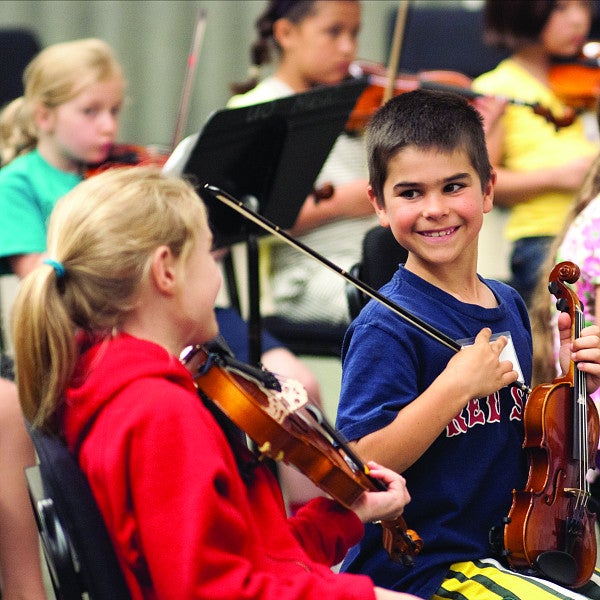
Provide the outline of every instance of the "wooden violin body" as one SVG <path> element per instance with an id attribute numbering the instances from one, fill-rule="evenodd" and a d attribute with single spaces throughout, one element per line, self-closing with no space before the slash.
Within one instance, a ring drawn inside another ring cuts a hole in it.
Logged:
<path id="1" fill-rule="evenodd" d="M 294 466 L 313 481 L 317 486 L 348 508 L 366 491 L 382 491 L 386 489 L 385 484 L 369 476 L 368 470 L 349 448 L 336 447 L 330 438 L 337 433 L 326 421 L 318 409 L 307 402 L 304 389 L 294 381 L 281 381 L 268 371 L 250 367 L 220 353 L 206 352 L 202 347 L 194 347 L 182 361 L 194 370 L 196 385 L 227 417 L 253 440 L 260 454 L 276 461 L 283 461 Z M 385 547 L 393 560 L 410 561 L 410 556 L 419 553 L 423 543 L 416 533 L 406 529 L 403 518 L 399 517 L 393 521 L 382 522 Z"/>
<path id="2" fill-rule="evenodd" d="M 86 171 L 85 177 L 91 177 L 111 168 L 154 165 L 161 167 L 165 164 L 169 156 L 167 153 L 161 152 L 154 148 L 130 144 L 115 144 L 106 160 L 97 165 L 90 165 Z"/>
<path id="3" fill-rule="evenodd" d="M 600 69 L 597 64 L 592 65 L 582 61 L 570 63 L 559 63 L 551 67 L 549 77 L 550 86 L 554 93 L 567 105 L 578 110 L 595 110 L 600 94 Z"/>
<path id="4" fill-rule="evenodd" d="M 593 465 L 599 437 L 599 422 L 596 407 L 586 393 L 584 377 L 572 363 L 569 373 L 553 382 L 536 386 L 527 400 L 524 413 L 525 440 L 523 446 L 529 457 L 529 476 L 524 490 L 513 491 L 513 501 L 504 530 L 504 543 L 509 564 L 516 569 L 531 569 L 547 578 L 566 586 L 576 588 L 585 584 L 592 576 L 596 562 L 595 515 L 588 510 L 589 487 L 585 478 L 588 468 Z M 561 263 L 555 267 L 550 277 L 550 290 L 557 297 L 559 309 L 570 311 L 575 338 L 578 333 L 577 321 L 581 319 L 578 297 L 564 285 L 562 281 L 575 282 L 579 276 L 579 269 L 571 263 Z"/>
<path id="5" fill-rule="evenodd" d="M 598 100 L 600 96 L 600 42 L 591 40 L 584 45 L 581 55 L 568 58 L 555 58 L 549 72 L 549 84 L 553 92 L 567 105 L 579 111 L 584 110 L 596 111 Z"/>

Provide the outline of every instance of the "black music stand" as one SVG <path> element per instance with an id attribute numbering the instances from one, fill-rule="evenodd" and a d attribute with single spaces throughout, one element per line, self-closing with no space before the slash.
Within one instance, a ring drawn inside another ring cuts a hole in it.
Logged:
<path id="1" fill-rule="evenodd" d="M 249 205 L 253 210 L 284 229 L 292 227 L 303 203 L 312 190 L 316 179 L 336 139 L 344 129 L 351 112 L 367 83 L 366 79 L 356 79 L 263 103 L 241 108 L 220 110 L 213 113 L 200 132 L 181 143 L 165 167 L 166 171 L 177 171 L 193 179 L 200 194 L 205 183 L 216 186 Z M 208 194 L 204 194 L 216 248 L 245 241 L 248 249 L 249 311 L 249 342 L 251 363 L 259 364 L 261 355 L 258 256 L 257 236 L 266 232 Z"/>

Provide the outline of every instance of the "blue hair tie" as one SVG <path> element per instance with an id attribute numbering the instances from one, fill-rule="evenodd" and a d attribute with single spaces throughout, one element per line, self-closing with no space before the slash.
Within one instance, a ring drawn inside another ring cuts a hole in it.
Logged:
<path id="1" fill-rule="evenodd" d="M 60 279 L 64 277 L 66 273 L 64 265 L 60 262 L 53 259 L 48 258 L 43 261 L 43 263 L 52 266 L 55 271 L 57 278 Z"/>

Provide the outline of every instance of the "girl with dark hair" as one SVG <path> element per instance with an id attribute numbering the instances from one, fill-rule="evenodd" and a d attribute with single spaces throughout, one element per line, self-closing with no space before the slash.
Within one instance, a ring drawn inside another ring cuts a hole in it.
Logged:
<path id="1" fill-rule="evenodd" d="M 569 126 L 557 129 L 526 106 L 507 105 L 503 116 L 486 133 L 490 157 L 497 171 L 496 204 L 508 208 L 510 212 L 505 234 L 512 244 L 511 265 L 512 284 L 528 304 L 537 280 L 540 267 L 546 256 L 553 239 L 560 231 L 570 205 L 598 149 L 585 130 L 583 120 L 579 117 Z M 549 80 L 553 57 L 567 57 L 579 54 L 591 27 L 592 5 L 588 0 L 488 0 L 485 7 L 485 37 L 493 44 L 512 52 L 511 56 L 503 61 L 493 70 L 476 79 L 473 87 L 480 92 L 504 96 L 542 105 L 558 116 L 570 110 L 551 88 Z"/>
<path id="2" fill-rule="evenodd" d="M 357 0 L 270 0 L 256 24 L 258 36 L 251 49 L 251 80 L 234 87 L 234 91 L 246 93 L 235 95 L 227 104 L 231 107 L 246 106 L 308 91 L 316 86 L 335 85 L 347 78 L 351 63 L 355 60 L 361 21 L 361 6 Z M 316 190 L 326 183 L 334 184 L 334 192 L 331 198 L 319 201 L 314 195 L 308 196 L 291 231 L 300 240 L 344 269 L 348 269 L 360 260 L 361 241 L 367 230 L 376 225 L 376 220 L 368 200 L 365 153 L 362 137 L 341 134 L 334 146 L 315 183 Z M 269 286 L 275 314 L 297 322 L 318 322 L 343 326 L 350 321 L 343 281 L 310 258 L 301 255 L 289 246 L 268 241 L 262 258 L 269 263 Z M 261 68 L 276 59 L 273 73 L 261 80 Z"/>

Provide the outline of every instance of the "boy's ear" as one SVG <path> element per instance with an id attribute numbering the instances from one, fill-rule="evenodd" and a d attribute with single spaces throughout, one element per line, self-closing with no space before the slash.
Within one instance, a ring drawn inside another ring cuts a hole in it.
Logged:
<path id="1" fill-rule="evenodd" d="M 177 261 L 171 250 L 168 246 L 163 245 L 156 249 L 152 256 L 150 271 L 151 278 L 156 288 L 162 293 L 167 295 L 171 295 L 175 289 L 177 277 Z"/>
<path id="2" fill-rule="evenodd" d="M 385 227 L 389 227 L 390 225 L 385 206 L 383 202 L 379 203 L 371 185 L 367 186 L 367 193 L 370 201 L 372 205 L 379 220 L 381 226 Z"/>
<path id="3" fill-rule="evenodd" d="M 489 180 L 483 192 L 483 210 L 484 214 L 490 212 L 493 207 L 494 189 L 497 178 L 496 170 L 492 169 Z"/>

